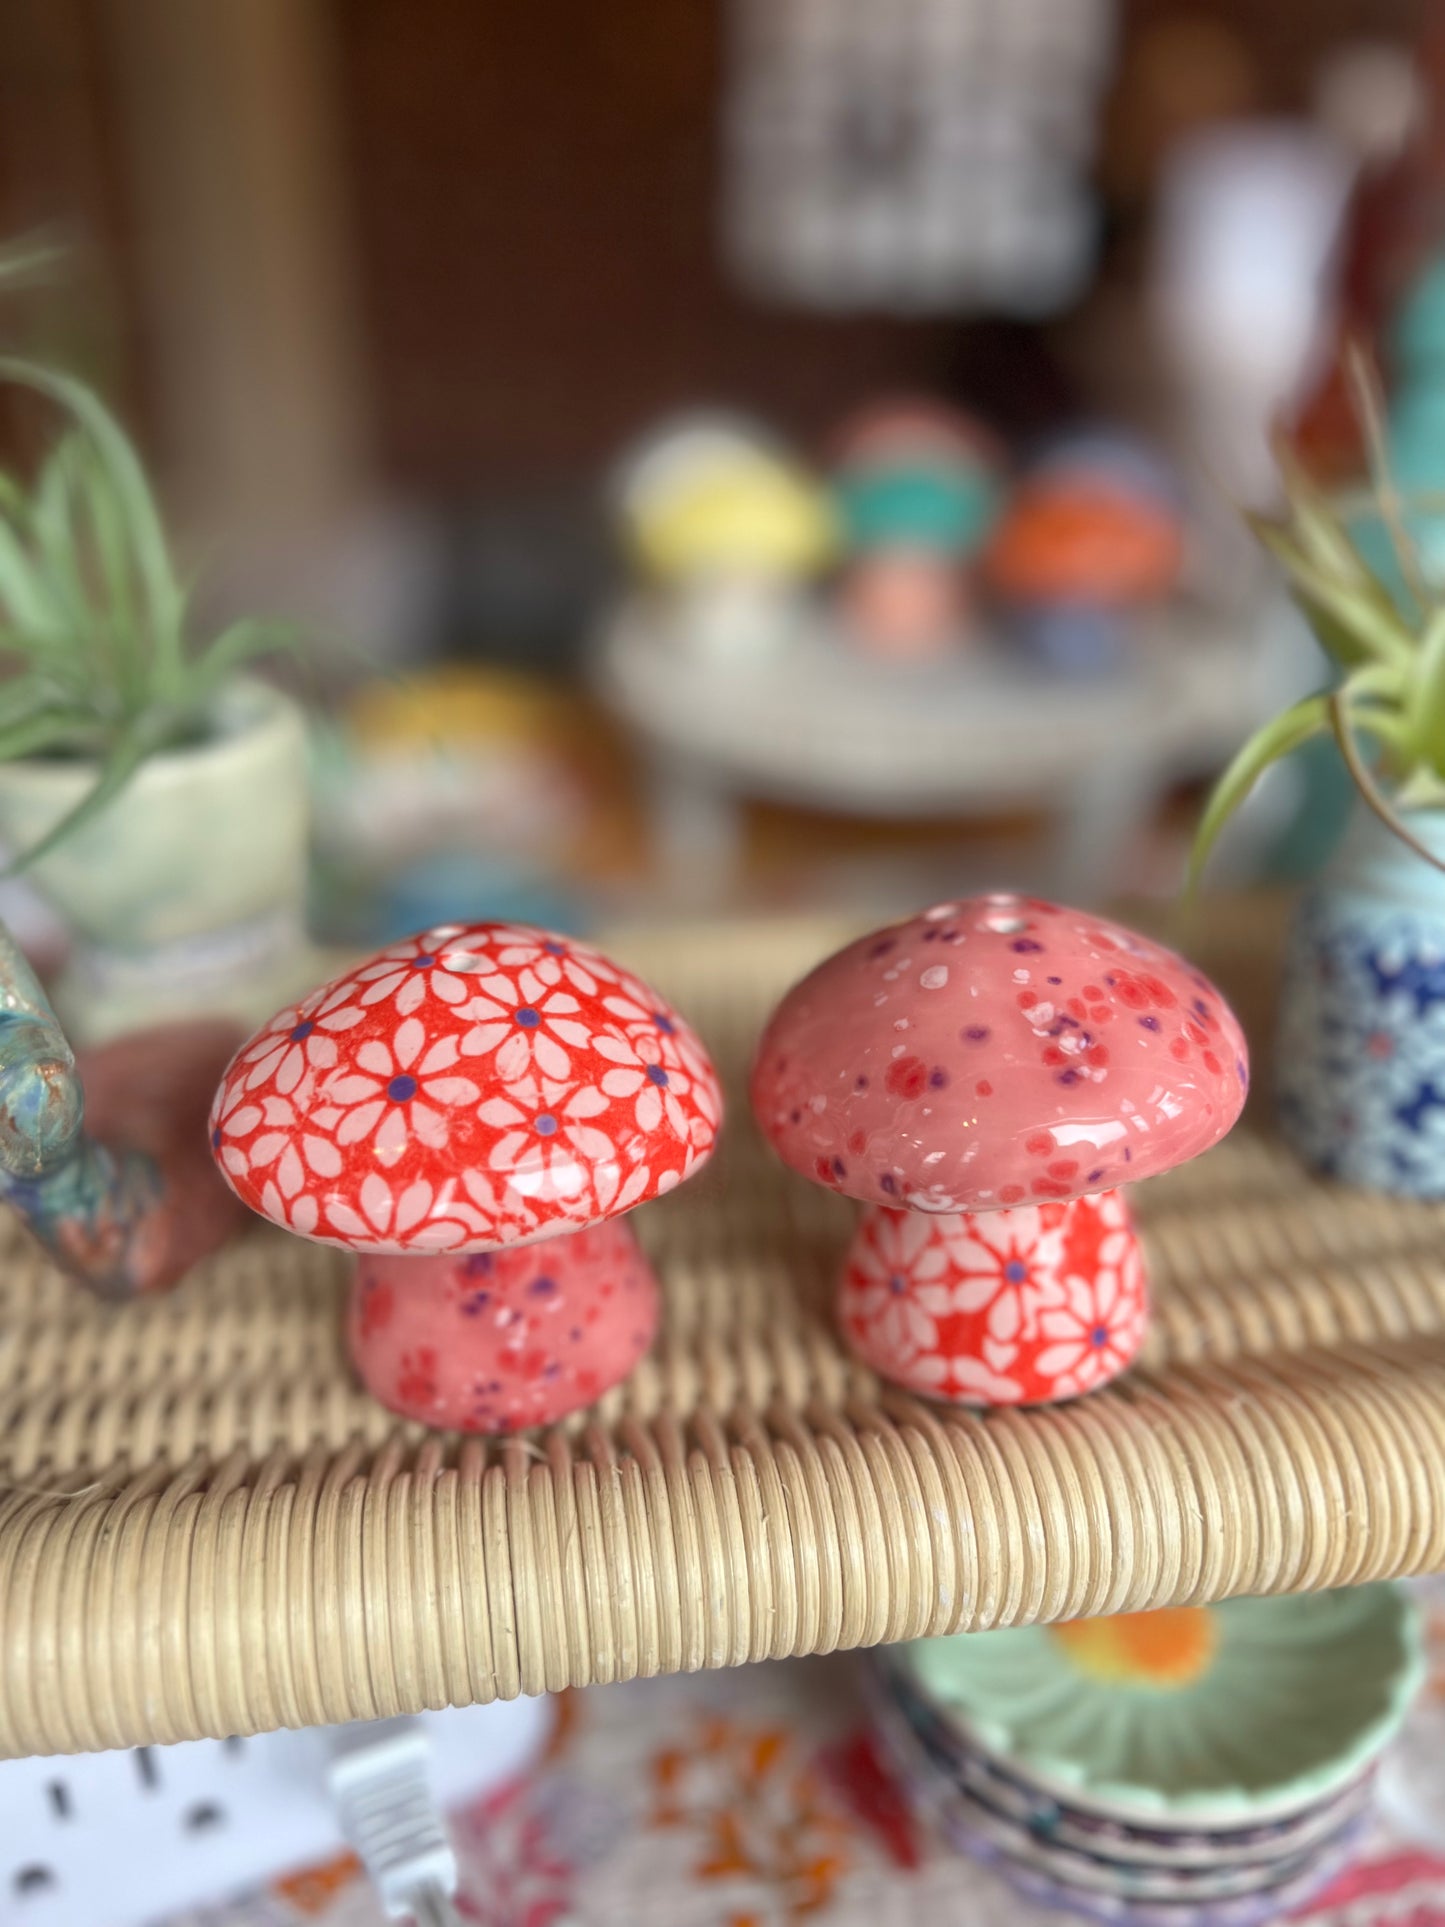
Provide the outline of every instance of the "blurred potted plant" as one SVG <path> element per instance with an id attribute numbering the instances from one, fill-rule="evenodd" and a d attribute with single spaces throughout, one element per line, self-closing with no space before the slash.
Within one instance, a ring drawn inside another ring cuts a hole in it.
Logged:
<path id="1" fill-rule="evenodd" d="M 74 1039 L 90 1043 L 161 1020 L 213 1013 L 253 1021 L 297 988 L 305 972 L 303 922 L 308 813 L 304 726 L 300 712 L 286 696 L 243 672 L 257 658 L 289 646 L 291 636 L 277 625 L 246 619 L 201 642 L 193 636 L 189 592 L 176 575 L 158 508 L 138 453 L 108 409 L 85 383 L 35 362 L 0 356 L 0 378 L 47 398 L 69 417 L 29 486 L 0 475 L 0 655 L 10 670 L 0 682 L 0 835 L 12 873 L 23 871 L 69 925 L 73 943 L 54 1000 Z"/>
<path id="2" fill-rule="evenodd" d="M 1254 734 L 1220 778 L 1201 819 L 1190 864 L 1195 882 L 1219 831 L 1268 767 L 1314 737 L 1332 737 L 1360 796 L 1344 840 L 1297 911 L 1285 960 L 1276 1064 L 1276 1093 L 1281 1129 L 1315 1168 L 1351 1182 L 1402 1195 L 1445 1198 L 1445 600 L 1425 579 L 1383 457 L 1378 405 L 1364 394 L 1377 475 L 1373 505 L 1361 515 L 1329 498 L 1283 455 L 1287 505 L 1281 517 L 1254 519 L 1257 534 L 1282 565 L 1291 589 L 1337 674 L 1332 686 L 1293 705 Z M 1389 581 L 1366 560 L 1382 527 L 1393 555 Z"/>

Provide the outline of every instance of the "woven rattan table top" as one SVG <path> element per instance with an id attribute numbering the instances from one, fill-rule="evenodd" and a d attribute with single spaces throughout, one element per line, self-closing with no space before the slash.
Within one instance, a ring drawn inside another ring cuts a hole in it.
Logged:
<path id="1" fill-rule="evenodd" d="M 842 1350 L 828 1318 L 832 1278 L 850 1207 L 781 1171 L 752 1132 L 739 1088 L 751 1041 L 773 998 L 842 934 L 813 922 L 637 933 L 611 944 L 697 1020 L 725 1072 L 734 1104 L 724 1150 L 704 1176 L 636 1220 L 665 1281 L 665 1327 L 651 1358 L 593 1412 L 543 1438 L 459 1442 L 399 1426 L 352 1385 L 339 1342 L 344 1259 L 261 1228 L 168 1299 L 113 1310 L 56 1277 L 12 1226 L 0 1247 L 0 1752 L 66 1751 L 317 1723 L 968 1628 L 1342 1583 L 1445 1566 L 1445 1211 L 1319 1187 L 1248 1123 L 1213 1154 L 1137 1192 L 1158 1301 L 1144 1367 L 1115 1388 L 1065 1408 L 984 1415 L 929 1406 L 886 1389 Z M 1265 1010 L 1273 913 L 1215 915 L 1199 953 L 1253 1019 Z"/>

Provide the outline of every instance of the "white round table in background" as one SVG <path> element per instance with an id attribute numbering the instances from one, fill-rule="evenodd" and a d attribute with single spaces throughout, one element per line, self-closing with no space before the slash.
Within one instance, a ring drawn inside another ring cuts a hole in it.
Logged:
<path id="1" fill-rule="evenodd" d="M 669 885 L 691 901 L 723 898 L 737 881 L 742 851 L 742 808 L 750 800 L 892 822 L 980 818 L 1042 809 L 1052 824 L 1045 885 L 1077 900 L 1103 895 L 1129 882 L 1123 870 L 1131 834 L 1148 821 L 1171 784 L 1215 771 L 1261 719 L 1297 693 L 1297 650 L 1276 623 L 1221 621 L 1196 608 L 1174 607 L 1145 624 L 1120 674 L 1069 681 L 1019 659 L 1000 640 L 977 636 L 944 661 L 914 665 L 884 662 L 859 653 L 823 619 L 770 655 L 719 663 L 690 648 L 669 620 L 666 605 L 638 597 L 620 607 L 598 636 L 596 667 L 599 692 L 643 748 L 649 771 L 655 836 Z"/>

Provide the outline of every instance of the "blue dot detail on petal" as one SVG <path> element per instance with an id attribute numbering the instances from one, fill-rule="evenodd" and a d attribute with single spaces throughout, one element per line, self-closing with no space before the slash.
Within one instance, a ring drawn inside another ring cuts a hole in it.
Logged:
<path id="1" fill-rule="evenodd" d="M 542 948 L 546 953 L 555 957 L 560 957 L 566 954 L 565 947 L 557 941 L 549 939 L 542 944 Z"/>
<path id="2" fill-rule="evenodd" d="M 214 1127 L 211 1133 L 211 1143 L 213 1150 L 220 1148 L 222 1141 L 222 1133 L 219 1127 Z"/>
<path id="3" fill-rule="evenodd" d="M 392 1078 L 386 1086 L 386 1095 L 392 1102 L 406 1102 L 415 1096 L 417 1089 L 416 1079 L 409 1074 L 403 1073 Z"/>
<path id="4" fill-rule="evenodd" d="M 1016 1285 L 1026 1282 L 1028 1275 L 1028 1267 L 1020 1260 L 1011 1260 L 1004 1266 L 1004 1277 L 1008 1283 Z"/>
<path id="5" fill-rule="evenodd" d="M 307 1019 L 297 1023 L 290 1032 L 291 1041 L 303 1041 L 311 1035 L 315 1028 L 314 1021 Z"/>
<path id="6" fill-rule="evenodd" d="M 1090 1344 L 1097 1349 L 1102 1348 L 1108 1343 L 1109 1335 L 1107 1327 L 1103 1325 L 1096 1325 L 1090 1333 Z"/>
<path id="7" fill-rule="evenodd" d="M 544 1137 L 549 1137 L 557 1132 L 558 1125 L 555 1116 L 549 1113 L 543 1113 L 538 1115 L 534 1121 L 534 1127 L 537 1133 Z"/>
<path id="8" fill-rule="evenodd" d="M 675 1034 L 676 1027 L 672 1020 L 662 1012 L 653 1012 L 653 1020 L 657 1028 L 662 1034 L 671 1036 Z"/>
<path id="9" fill-rule="evenodd" d="M 514 1013 L 516 1022 L 523 1028 L 528 1029 L 536 1028 L 540 1021 L 538 1012 L 534 1008 L 523 1006 Z"/>
<path id="10" fill-rule="evenodd" d="M 894 1295 L 902 1295 L 907 1289 L 906 1280 L 902 1275 L 895 1273 L 888 1278 L 888 1290 Z"/>
<path id="11" fill-rule="evenodd" d="M 435 956 L 430 954 L 421 954 L 412 960 L 413 967 L 419 969 L 428 969 L 435 966 L 437 960 Z"/>
<path id="12" fill-rule="evenodd" d="M 666 1087 L 669 1081 L 667 1071 L 659 1064 L 650 1064 L 646 1066 L 647 1077 L 655 1086 Z"/>

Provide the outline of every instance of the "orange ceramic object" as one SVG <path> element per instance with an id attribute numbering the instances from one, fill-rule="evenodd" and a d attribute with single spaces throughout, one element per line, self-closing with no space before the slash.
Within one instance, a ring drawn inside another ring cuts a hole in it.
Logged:
<path id="1" fill-rule="evenodd" d="M 1019 602 L 1119 606 L 1161 599 L 1173 588 L 1183 561 L 1183 542 L 1178 520 L 1167 509 L 1094 482 L 1086 487 L 1073 480 L 1069 484 L 1042 482 L 1022 488 L 995 534 L 986 559 L 987 574 L 998 591 Z"/>

